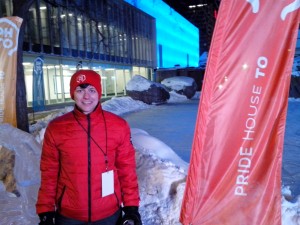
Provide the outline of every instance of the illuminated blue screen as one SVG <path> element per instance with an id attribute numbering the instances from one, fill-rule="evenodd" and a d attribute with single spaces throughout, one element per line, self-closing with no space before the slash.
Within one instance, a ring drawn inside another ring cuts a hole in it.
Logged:
<path id="1" fill-rule="evenodd" d="M 157 66 L 163 68 L 167 68 L 174 67 L 174 65 L 179 65 L 182 67 L 197 67 L 199 59 L 199 29 L 192 24 L 179 14 L 173 9 L 161 0 L 125 0 L 125 1 L 150 15 L 156 19 L 157 51 Z M 160 51 L 158 46 L 162 46 Z"/>

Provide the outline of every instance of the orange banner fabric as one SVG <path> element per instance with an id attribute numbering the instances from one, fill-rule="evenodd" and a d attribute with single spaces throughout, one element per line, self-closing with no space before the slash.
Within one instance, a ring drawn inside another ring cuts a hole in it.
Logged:
<path id="1" fill-rule="evenodd" d="M 5 18 L 0 18 L 0 123 L 8 123 L 14 126 L 17 124 L 16 119 L 16 77 L 17 55 L 18 39 L 19 35 L 19 31 L 22 21 L 22 19 L 18 17 L 7 17 Z"/>
<path id="2" fill-rule="evenodd" d="M 208 59 L 199 107 L 186 186 L 181 209 L 180 220 L 184 225 L 281 225 L 281 177 L 282 155 L 289 88 L 299 23 L 299 1 L 289 0 L 222 0 L 219 11 Z"/>

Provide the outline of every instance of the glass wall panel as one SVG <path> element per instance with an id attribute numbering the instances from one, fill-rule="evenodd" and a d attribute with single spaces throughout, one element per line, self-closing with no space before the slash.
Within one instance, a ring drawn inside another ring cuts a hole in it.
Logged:
<path id="1" fill-rule="evenodd" d="M 33 74 L 32 76 L 33 70 L 33 63 L 26 62 L 28 63 L 23 63 L 25 79 L 26 87 L 26 88 L 27 106 L 30 107 L 32 106 L 33 97 L 33 93 L 32 89 L 33 85 Z"/>
<path id="2" fill-rule="evenodd" d="M 76 57 L 77 55 L 78 57 L 78 44 L 77 33 L 78 35 L 77 28 L 77 24 L 81 22 L 81 18 L 80 17 L 78 18 L 75 13 L 69 13 L 69 20 L 70 42 L 70 47 L 72 52 L 72 56 Z"/>
<path id="3" fill-rule="evenodd" d="M 126 96 L 126 84 L 131 80 L 132 76 L 131 71 L 129 70 L 124 70 L 124 76 L 125 82 L 124 80 L 125 84 L 124 93 Z"/>
<path id="4" fill-rule="evenodd" d="M 44 67 L 44 88 L 45 100 L 45 104 L 47 105 L 51 104 L 50 99 L 50 92 L 51 90 L 49 88 L 50 84 L 49 81 L 49 76 L 50 76 L 49 74 L 53 73 L 53 71 L 52 73 L 53 69 L 55 74 L 55 66 L 53 65 L 47 65 L 45 66 Z"/>
<path id="5" fill-rule="evenodd" d="M 91 44 L 92 42 L 91 37 L 92 39 L 91 32 L 91 22 L 90 20 L 86 20 L 85 25 L 85 37 L 86 49 L 84 49 L 88 52 L 92 52 L 92 44 Z"/>
<path id="6" fill-rule="evenodd" d="M 24 36 L 25 40 L 29 42 L 31 45 L 30 50 L 33 51 L 37 52 L 41 51 L 40 46 L 39 27 L 36 4 L 34 4 L 30 7 L 28 17 L 28 25 L 26 30 L 28 33 L 29 34 Z"/>
<path id="7" fill-rule="evenodd" d="M 74 65 L 64 65 L 60 68 L 62 68 L 61 83 L 62 81 L 61 90 L 62 88 L 63 97 L 65 101 L 70 101 L 72 100 L 70 96 L 69 85 L 71 77 L 76 71 L 76 66 Z"/>
<path id="8" fill-rule="evenodd" d="M 47 7 L 45 3 L 43 2 L 41 2 L 40 5 L 40 11 L 41 23 L 41 27 L 42 43 L 49 46 L 50 45 L 49 32 L 50 28 L 49 27 L 48 21 L 49 21 L 47 13 Z"/>
<path id="9" fill-rule="evenodd" d="M 124 71 L 122 70 L 116 70 L 116 91 L 117 95 L 123 95 L 125 90 L 125 78 Z"/>
<path id="10" fill-rule="evenodd" d="M 25 33 L 25 41 L 24 46 L 25 50 L 30 51 L 77 57 L 84 59 L 98 59 L 111 62 L 122 63 L 133 63 L 137 66 L 147 65 L 151 66 L 156 64 L 152 61 L 155 57 L 153 44 L 155 44 L 155 35 L 151 35 L 155 27 L 155 22 L 152 18 L 131 6 L 124 4 L 122 0 L 108 1 L 98 1 L 94 0 L 75 2 L 80 5 L 74 5 L 74 1 L 61 0 L 61 4 L 54 6 L 50 3 L 43 0 L 37 0 L 30 9 L 28 22 Z M 97 14 L 92 12 L 97 8 Z M 81 15 L 76 15 L 79 10 Z"/>
<path id="11" fill-rule="evenodd" d="M 108 96 L 115 96 L 116 94 L 116 84 L 115 69 L 105 69 L 103 74 L 105 78 L 105 80 L 106 92 Z"/>
<path id="12" fill-rule="evenodd" d="M 60 67 L 58 66 L 49 66 L 49 68 L 47 71 L 47 79 L 46 77 L 47 83 L 48 85 L 46 94 L 47 98 L 46 101 L 50 103 L 48 104 L 55 104 L 61 102 L 62 102 L 61 84 L 60 75 Z"/>
<path id="13" fill-rule="evenodd" d="M 90 21 L 91 23 L 91 31 L 90 35 L 91 33 L 90 45 L 91 51 L 93 54 L 93 58 L 98 59 L 99 57 L 100 37 L 99 36 L 97 23 L 94 21 Z"/>
<path id="14" fill-rule="evenodd" d="M 97 29 L 98 39 L 100 43 L 99 44 L 99 52 L 103 57 L 106 53 L 105 48 L 106 40 L 104 32 L 106 31 L 106 25 L 102 23 L 98 23 Z M 106 58 L 102 57 L 100 59 L 104 60 Z"/>
<path id="15" fill-rule="evenodd" d="M 69 55 L 70 44 L 69 41 L 69 31 L 68 33 L 69 28 L 69 24 L 72 24 L 72 21 L 73 17 L 71 16 L 69 16 L 68 11 L 67 9 L 61 9 L 60 19 L 61 23 L 62 30 L 61 35 L 62 47 L 64 50 L 64 55 Z"/>
<path id="16" fill-rule="evenodd" d="M 49 11 L 50 16 L 50 20 L 49 21 L 50 25 L 50 29 L 51 29 L 49 33 L 51 34 L 52 43 L 52 47 L 54 51 L 53 53 L 55 53 L 59 55 L 61 54 L 60 47 L 61 49 L 60 38 L 60 31 L 61 29 L 59 25 L 61 20 L 60 20 L 58 7 L 49 7 L 50 13 Z"/>
<path id="17" fill-rule="evenodd" d="M 140 68 L 138 67 L 133 67 L 132 72 L 133 70 L 133 76 L 136 75 L 142 75 L 140 72 Z"/>
<path id="18" fill-rule="evenodd" d="M 0 17 L 4 17 L 11 16 L 12 14 L 13 9 L 12 5 L 12 1 L 5 1 L 1 0 L 0 3 Z"/>
<path id="19" fill-rule="evenodd" d="M 76 69 L 77 60 L 62 60 L 46 57 L 44 60 L 43 72 L 44 78 L 44 83 L 45 103 L 46 105 L 63 103 L 72 102 L 69 91 L 69 82 Z M 102 83 L 102 94 L 104 97 L 119 96 L 126 94 L 125 85 L 132 78 L 132 74 L 138 74 L 147 78 L 149 78 L 150 70 L 143 67 L 135 67 L 131 69 L 119 67 L 115 70 L 113 65 L 108 65 L 96 63 L 83 62 L 83 69 L 86 69 L 90 68 L 96 71 L 101 75 Z M 33 63 L 36 57 L 28 56 L 24 58 L 24 62 L 25 79 L 28 102 L 28 106 L 32 106 L 33 81 L 32 79 Z M 93 67 L 86 66 L 88 65 Z"/>
<path id="20" fill-rule="evenodd" d="M 106 24 L 102 24 L 104 25 L 100 28 L 102 28 L 103 44 L 103 55 L 104 53 L 106 57 L 109 54 L 109 29 L 107 25 Z M 107 57 L 104 58 L 109 60 L 108 57 Z"/>
<path id="21" fill-rule="evenodd" d="M 77 21 L 78 29 L 78 43 L 79 43 L 78 47 L 79 51 L 84 51 L 85 49 L 85 38 L 84 40 L 85 36 L 84 37 L 85 33 L 85 28 L 84 30 L 85 18 L 81 15 L 79 16 L 78 17 L 78 23 Z"/>

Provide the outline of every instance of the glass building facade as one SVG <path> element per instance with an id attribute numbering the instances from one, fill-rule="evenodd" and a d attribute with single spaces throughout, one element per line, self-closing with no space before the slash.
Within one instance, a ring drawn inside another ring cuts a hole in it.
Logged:
<path id="1" fill-rule="evenodd" d="M 28 106 L 32 106 L 33 68 L 34 62 L 37 57 L 43 57 L 43 65 L 45 104 L 50 105 L 70 102 L 69 83 L 71 75 L 78 69 L 83 68 L 93 69 L 102 75 L 102 97 L 126 95 L 125 85 L 135 73 L 152 80 L 153 70 L 156 66 L 156 27 L 154 18 L 140 10 L 121 0 L 56 0 L 51 4 L 42 0 L 35 0 L 28 12 L 28 18 L 25 29 L 23 51 L 23 61 L 27 94 Z M 0 0 L 0 17 L 12 16 L 12 0 Z"/>
<path id="2" fill-rule="evenodd" d="M 159 0 L 152 1 L 148 0 L 123 0 L 154 17 L 156 21 L 156 38 L 157 66 L 158 68 L 191 67 L 198 67 L 199 61 L 199 36 L 200 38 L 199 29 L 164 2 L 165 1 Z"/>

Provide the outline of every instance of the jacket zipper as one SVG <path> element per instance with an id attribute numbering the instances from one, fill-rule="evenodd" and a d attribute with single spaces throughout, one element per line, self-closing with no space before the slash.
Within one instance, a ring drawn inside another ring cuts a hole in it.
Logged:
<path id="1" fill-rule="evenodd" d="M 91 144 L 90 137 L 91 139 L 90 128 L 90 115 L 87 115 L 88 125 L 88 157 L 88 221 L 91 222 Z"/>

